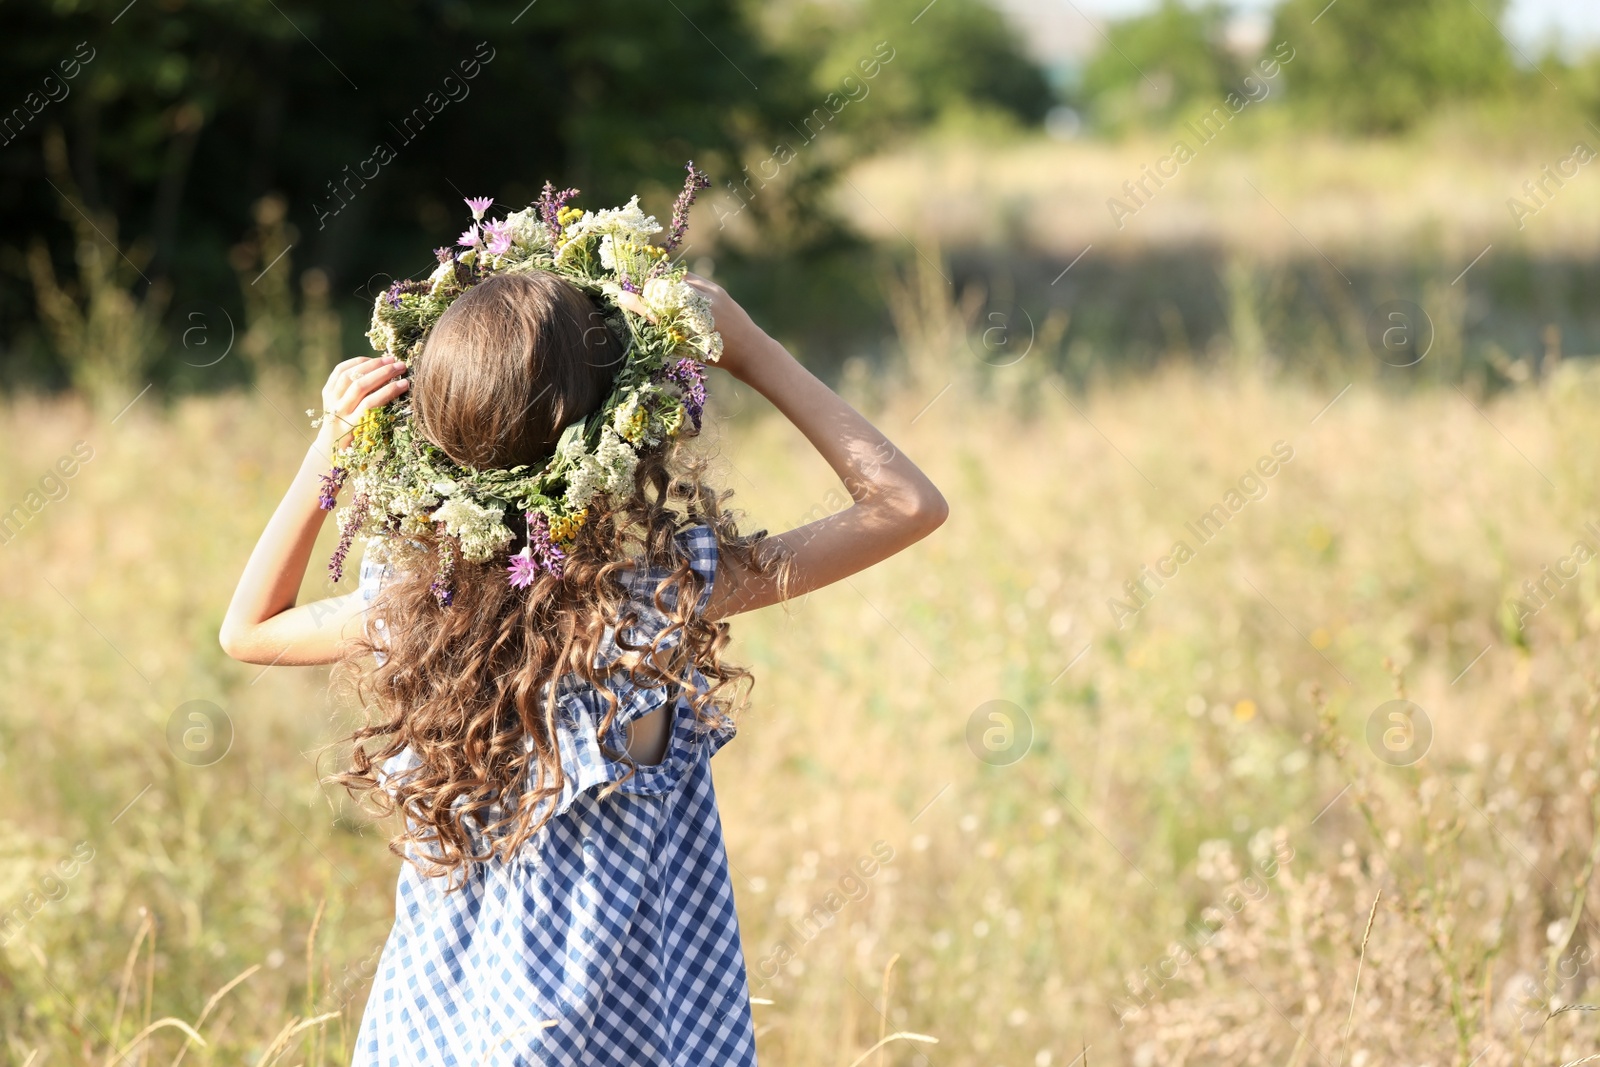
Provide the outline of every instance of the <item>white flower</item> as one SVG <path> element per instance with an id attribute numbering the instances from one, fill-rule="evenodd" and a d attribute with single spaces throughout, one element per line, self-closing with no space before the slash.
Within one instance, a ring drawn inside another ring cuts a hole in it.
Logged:
<path id="1" fill-rule="evenodd" d="M 559 459 L 571 463 L 575 463 L 581 460 L 587 451 L 583 433 L 583 425 L 581 421 L 570 425 L 563 433 L 558 441 L 556 454 Z"/>
<path id="2" fill-rule="evenodd" d="M 631 239 L 643 244 L 648 237 L 661 231 L 662 227 L 653 216 L 647 215 L 641 210 L 636 194 L 627 204 L 619 208 L 602 209 L 586 214 L 566 228 L 565 235 L 570 240 L 593 234 L 605 234 Z"/>
<path id="3" fill-rule="evenodd" d="M 599 490 L 601 472 L 592 457 L 585 457 L 585 461 L 568 474 L 568 487 L 564 497 L 566 503 L 572 510 L 580 510 L 586 507 Z"/>
<path id="4" fill-rule="evenodd" d="M 680 292 L 684 288 L 681 283 L 662 277 L 652 277 L 646 281 L 641 293 L 641 298 L 646 305 L 659 312 L 668 312 L 676 309 L 681 302 Z"/>
<path id="5" fill-rule="evenodd" d="M 576 510 L 586 507 L 596 494 L 629 489 L 638 460 L 635 450 L 609 425 L 602 429 L 600 441 L 595 453 L 582 455 L 575 468 L 568 475 L 568 488 L 564 498 L 568 506 Z"/>
<path id="6" fill-rule="evenodd" d="M 550 236 L 548 228 L 532 206 L 505 216 L 504 223 L 508 229 L 514 245 L 527 249 L 548 248 L 550 244 Z"/>
<path id="7" fill-rule="evenodd" d="M 386 352 L 391 350 L 394 344 L 395 339 L 392 329 L 386 324 L 380 323 L 373 326 L 366 335 L 375 352 Z"/>
<path id="8" fill-rule="evenodd" d="M 713 331 L 703 335 L 696 341 L 696 346 L 703 354 L 707 362 L 717 362 L 724 351 L 724 342 L 719 332 Z"/>
<path id="9" fill-rule="evenodd" d="M 604 491 L 609 492 L 628 487 L 638 462 L 637 455 L 631 446 L 610 427 L 604 427 L 595 458 L 605 475 Z"/>
<path id="10" fill-rule="evenodd" d="M 405 487 L 394 490 L 388 502 L 387 509 L 390 514 L 404 518 L 422 514 L 440 503 L 438 496 L 415 487 Z"/>
<path id="11" fill-rule="evenodd" d="M 366 335 L 374 350 L 378 352 L 391 351 L 396 346 L 398 339 L 392 326 L 382 313 L 386 306 L 387 292 L 379 294 L 376 303 L 376 308 L 369 331 Z"/>
<path id="12" fill-rule="evenodd" d="M 710 299 L 697 289 L 684 282 L 657 277 L 646 281 L 640 297 L 648 307 L 663 319 L 670 319 L 685 330 L 701 351 L 706 350 L 710 342 L 706 340 L 716 329 Z M 720 342 L 716 348 L 720 353 Z"/>
<path id="13" fill-rule="evenodd" d="M 503 523 L 503 512 L 500 508 L 481 505 L 465 497 L 450 497 L 432 514 L 433 521 L 444 523 L 448 534 L 460 539 L 464 559 L 474 562 L 485 562 L 512 540 L 513 534 Z"/>
<path id="14" fill-rule="evenodd" d="M 664 315 L 678 309 L 684 302 L 684 293 L 691 289 L 686 284 L 661 277 L 655 277 L 645 281 L 640 298 L 652 310 Z"/>
<path id="15" fill-rule="evenodd" d="M 442 287 L 447 283 L 453 284 L 455 279 L 455 263 L 453 259 L 439 264 L 428 279 L 430 295 L 437 295 Z"/>
<path id="16" fill-rule="evenodd" d="M 691 286 L 683 285 L 687 293 L 679 309 L 679 320 L 691 333 L 703 337 L 716 331 L 709 298 Z"/>

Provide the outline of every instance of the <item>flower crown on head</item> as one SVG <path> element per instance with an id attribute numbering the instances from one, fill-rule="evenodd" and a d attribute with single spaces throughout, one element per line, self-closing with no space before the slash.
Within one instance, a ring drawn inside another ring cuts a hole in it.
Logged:
<path id="1" fill-rule="evenodd" d="M 686 269 L 669 258 L 686 233 L 690 205 L 710 180 L 691 163 L 663 245 L 649 242 L 663 227 L 640 209 L 637 195 L 622 207 L 589 212 L 568 205 L 578 190 L 556 191 L 548 181 L 535 204 L 497 220 L 485 220 L 492 198 L 467 199 L 474 221 L 453 248 L 436 249 L 439 265 L 427 281 L 397 281 L 376 298 L 369 338 L 374 349 L 410 363 L 421 357 L 428 332 L 457 297 L 493 274 L 542 271 L 558 275 L 599 301 L 608 327 L 626 346 L 611 392 L 596 411 L 566 428 L 544 467 L 483 468 L 459 465 L 421 433 L 407 397 L 364 413 L 323 481 L 320 506 L 333 509 L 342 486 L 351 486 L 351 501 L 338 511 L 339 542 L 328 567 L 336 582 L 355 537 L 364 534 L 383 560 L 396 541 L 432 530 L 440 534 L 433 590 L 441 605 L 450 604 L 456 554 L 471 562 L 486 562 L 502 554 L 515 538 L 507 516 L 520 511 L 527 545 L 508 560 L 508 582 L 523 589 L 544 572 L 560 578 L 565 558 L 594 498 L 630 489 L 640 453 L 686 431 L 699 432 L 706 397 L 703 363 L 717 360 L 723 348 L 706 297 L 684 281 Z M 650 314 L 641 315 L 617 301 L 623 293 L 633 294 Z"/>

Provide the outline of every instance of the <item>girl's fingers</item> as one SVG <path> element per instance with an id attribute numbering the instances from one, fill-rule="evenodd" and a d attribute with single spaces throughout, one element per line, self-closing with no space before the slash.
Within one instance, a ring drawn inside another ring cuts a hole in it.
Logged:
<path id="1" fill-rule="evenodd" d="M 642 317 L 653 323 L 657 320 L 657 316 L 648 308 L 637 294 L 627 291 L 623 291 L 617 295 L 615 301 L 617 305 Z"/>
<path id="2" fill-rule="evenodd" d="M 350 368 L 370 357 L 358 357 L 360 356 L 346 359 L 336 364 L 330 373 L 330 379 L 336 377 Z"/>
<path id="3" fill-rule="evenodd" d="M 363 398 L 395 377 L 404 373 L 406 369 L 404 363 L 392 362 L 380 366 L 353 379 L 341 398 L 341 410 L 354 410 L 360 403 Z"/>
<path id="4" fill-rule="evenodd" d="M 333 395 L 342 397 L 353 383 L 374 370 L 395 362 L 391 356 L 358 357 L 341 363 L 330 377 L 328 391 Z"/>
<path id="5" fill-rule="evenodd" d="M 368 394 L 362 399 L 357 408 L 358 415 L 372 409 L 381 407 L 404 393 L 408 390 L 410 383 L 409 379 L 399 378 L 379 388 Z"/>

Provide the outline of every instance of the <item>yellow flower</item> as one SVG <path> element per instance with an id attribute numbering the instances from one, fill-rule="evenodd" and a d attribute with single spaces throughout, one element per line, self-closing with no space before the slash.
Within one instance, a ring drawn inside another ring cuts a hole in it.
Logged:
<path id="1" fill-rule="evenodd" d="M 352 432 L 355 447 L 362 450 L 375 446 L 379 443 L 379 422 L 380 416 L 377 408 L 366 410 Z"/>
<path id="2" fill-rule="evenodd" d="M 648 412 L 641 405 L 631 413 L 622 429 L 622 436 L 631 442 L 636 443 L 644 433 L 648 426 Z"/>
<path id="3" fill-rule="evenodd" d="M 549 530 L 553 539 L 569 546 L 586 519 L 587 509 L 583 509 L 571 516 L 554 518 L 549 520 Z"/>
<path id="4" fill-rule="evenodd" d="M 557 221 L 560 226 L 566 227 L 584 217 L 585 213 L 582 209 L 568 206 L 561 208 L 557 214 Z"/>

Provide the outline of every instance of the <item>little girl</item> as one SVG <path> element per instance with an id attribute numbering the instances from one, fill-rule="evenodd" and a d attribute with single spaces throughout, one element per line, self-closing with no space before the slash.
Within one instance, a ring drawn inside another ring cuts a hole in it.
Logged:
<path id="1" fill-rule="evenodd" d="M 906 548 L 942 524 L 947 505 L 933 484 L 871 424 L 794 359 L 717 285 L 690 275 L 686 282 L 707 299 L 723 346 L 719 366 L 772 402 L 841 478 L 854 503 L 844 511 L 780 534 L 739 535 L 689 449 L 673 439 L 640 448 L 629 484 L 592 498 L 558 550 L 544 525 L 515 518 L 509 583 L 504 559 L 474 563 L 456 542 L 446 591 L 426 568 L 366 560 L 357 592 L 309 604 L 296 603 L 331 488 L 322 474 L 369 412 L 403 403 L 423 436 L 465 470 L 513 472 L 542 465 L 564 442 L 564 432 L 606 404 L 625 350 L 613 331 L 595 325 L 616 308 L 553 273 L 530 271 L 484 277 L 448 306 L 410 362 L 386 356 L 343 361 L 326 382 L 320 433 L 251 555 L 220 631 L 221 646 L 234 658 L 255 664 L 342 664 L 356 673 L 369 714 L 341 783 L 405 817 L 395 918 L 359 1029 L 355 1065 L 744 1065 L 756 1063 L 749 996 L 709 759 L 733 734 L 729 688 L 747 674 L 722 660 L 730 617 L 837 582 Z M 443 537 L 424 528 L 407 537 L 413 550 L 444 550 Z M 611 302 L 648 315 L 630 290 Z"/>

